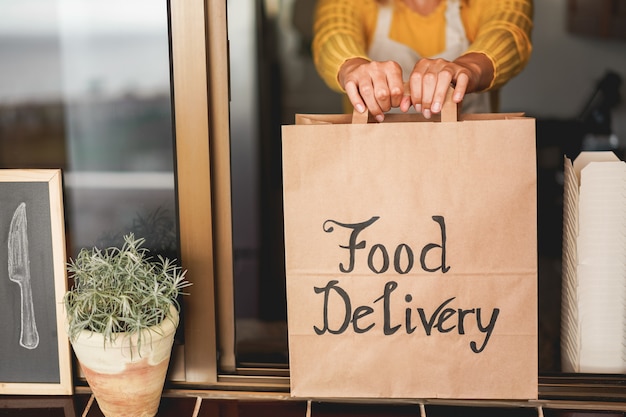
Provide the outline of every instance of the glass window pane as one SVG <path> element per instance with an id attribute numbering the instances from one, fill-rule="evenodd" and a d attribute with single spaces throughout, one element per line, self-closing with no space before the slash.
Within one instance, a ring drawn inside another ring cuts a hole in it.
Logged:
<path id="1" fill-rule="evenodd" d="M 245 368 L 264 366 L 283 369 L 287 367 L 288 359 L 282 204 L 282 186 L 280 129 L 282 124 L 293 124 L 296 113 L 322 113 L 342 111 L 340 96 L 328 89 L 315 72 L 310 51 L 311 27 L 314 1 L 289 0 L 277 1 L 228 0 L 228 32 L 230 47 L 231 139 L 234 282 L 238 366 L 245 372 Z"/>
<path id="2" fill-rule="evenodd" d="M 147 247 L 177 258 L 176 205 L 174 185 L 174 160 L 170 87 L 167 3 L 148 0 L 116 0 L 105 2 L 70 0 L 5 0 L 0 5 L 0 95 L 0 168 L 60 168 L 64 170 L 65 204 L 68 232 L 67 237 L 70 254 L 74 254 L 82 247 L 95 245 L 104 246 L 117 244 L 122 235 L 131 232 L 146 239 Z"/>

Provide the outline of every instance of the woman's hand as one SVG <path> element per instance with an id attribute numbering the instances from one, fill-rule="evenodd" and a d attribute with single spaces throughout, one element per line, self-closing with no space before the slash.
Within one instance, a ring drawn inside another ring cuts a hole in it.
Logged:
<path id="1" fill-rule="evenodd" d="M 384 113 L 395 107 L 399 107 L 405 113 L 412 105 L 427 118 L 440 112 L 449 87 L 454 85 L 453 101 L 457 103 L 462 101 L 466 93 L 480 91 L 489 87 L 494 75 L 493 65 L 488 57 L 480 53 L 469 53 L 453 61 L 423 58 L 416 63 L 409 77 L 408 86 L 404 84 L 402 70 L 399 64 L 393 61 L 372 61 L 362 58 L 353 58 L 346 61 L 341 67 L 338 74 L 338 80 L 356 110 L 362 113 L 366 107 L 379 123 L 384 120 Z"/>
<path id="2" fill-rule="evenodd" d="M 388 111 L 393 107 L 400 107 L 403 111 L 407 111 L 411 104 L 409 97 L 405 92 L 401 66 L 395 62 L 391 61 L 380 62 L 367 60 L 363 58 L 354 58 L 346 61 L 341 67 L 338 74 L 338 81 L 345 91 L 354 108 L 361 113 L 367 108 L 372 115 L 381 123 L 384 119 L 384 112 Z"/>
<path id="3" fill-rule="evenodd" d="M 409 79 L 410 100 L 412 105 L 427 118 L 440 112 L 449 87 L 454 85 L 453 100 L 456 104 L 462 101 L 466 93 L 481 91 L 489 86 L 493 77 L 494 71 L 492 63 L 485 55 L 478 53 L 469 53 L 451 62 L 443 59 L 420 59 L 415 65 Z"/>

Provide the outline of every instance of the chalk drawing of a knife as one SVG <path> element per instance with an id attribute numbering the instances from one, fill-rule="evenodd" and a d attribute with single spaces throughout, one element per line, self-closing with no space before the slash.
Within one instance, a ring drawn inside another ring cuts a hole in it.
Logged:
<path id="1" fill-rule="evenodd" d="M 21 296 L 21 321 L 20 344 L 23 348 L 34 349 L 39 345 L 39 336 L 37 330 L 34 312 L 30 272 L 30 264 L 27 231 L 27 224 L 26 205 L 23 201 L 17 208 L 13 215 L 8 236 L 8 265 L 9 279 L 20 286 Z"/>

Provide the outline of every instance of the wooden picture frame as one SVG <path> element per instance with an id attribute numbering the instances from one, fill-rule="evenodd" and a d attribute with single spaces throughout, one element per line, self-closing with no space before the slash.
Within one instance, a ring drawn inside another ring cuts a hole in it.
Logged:
<path id="1" fill-rule="evenodd" d="M 66 254 L 61 170 L 51 169 L 33 170 L 5 169 L 0 171 L 0 350 L 2 365 L 0 369 L 0 394 L 57 395 L 71 395 L 73 391 L 71 364 L 71 350 L 64 323 L 62 299 L 67 289 Z"/>

